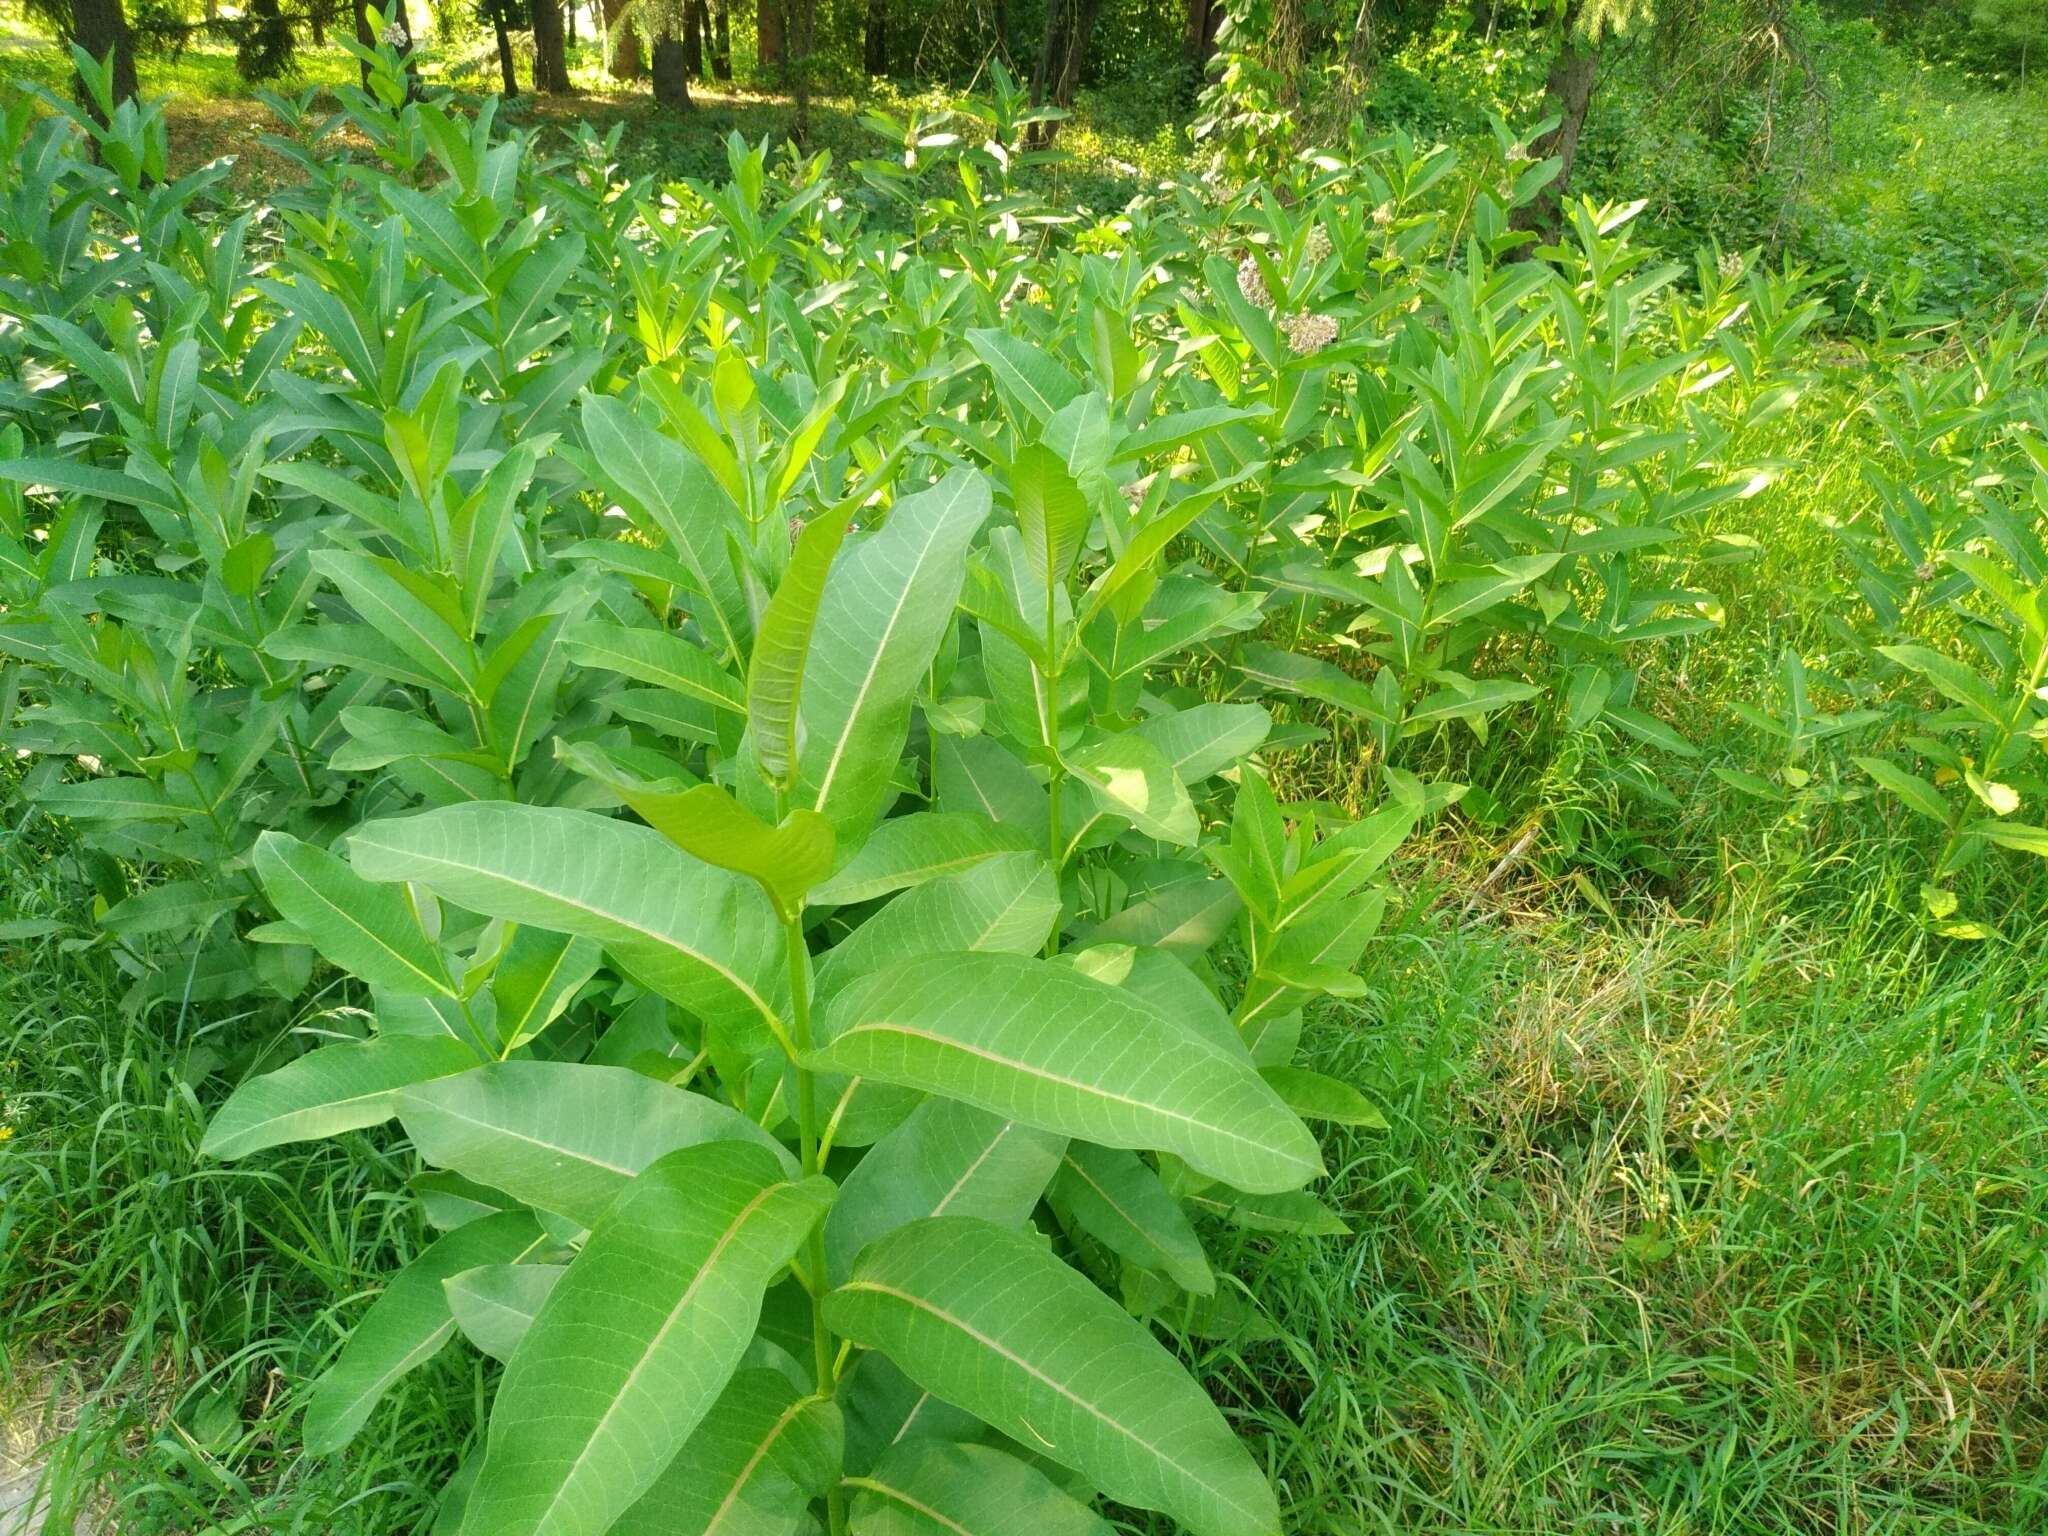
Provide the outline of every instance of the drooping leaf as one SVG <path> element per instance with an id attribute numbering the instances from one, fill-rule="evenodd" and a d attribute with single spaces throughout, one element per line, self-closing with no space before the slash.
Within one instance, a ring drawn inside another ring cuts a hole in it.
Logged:
<path id="1" fill-rule="evenodd" d="M 836 839 L 832 823 L 819 813 L 801 808 L 790 812 L 779 824 L 771 827 L 743 807 L 721 786 L 706 783 L 683 791 L 647 791 L 621 786 L 620 795 L 653 827 L 696 859 L 754 880 L 785 917 L 799 911 L 809 890 L 831 871 Z"/>
<path id="2" fill-rule="evenodd" d="M 743 1140 L 787 1158 L 777 1142 L 751 1120 L 713 1099 L 674 1088 L 626 1068 L 562 1062 L 506 1061 L 402 1090 L 396 1098 L 400 1120 L 425 1160 L 501 1190 L 527 1204 L 590 1227 L 626 1184 L 652 1162 L 678 1148 L 719 1140 Z"/>
<path id="3" fill-rule="evenodd" d="M 894 1447 L 872 1471 L 848 1480 L 855 1493 L 849 1513 L 851 1536 L 1111 1536 L 1111 1527 L 1033 1466 L 990 1446 L 913 1438 Z"/>
<path id="4" fill-rule="evenodd" d="M 1213 1293 L 1215 1283 L 1200 1242 L 1184 1212 L 1153 1171 L 1133 1153 L 1075 1141 L 1062 1157 L 1055 1187 L 1055 1199 L 1064 1203 L 1084 1228 L 1124 1260 L 1167 1274 L 1186 1290 L 1205 1295 Z"/>
<path id="5" fill-rule="evenodd" d="M 824 1226 L 829 1275 L 842 1281 L 867 1242 L 912 1221 L 935 1215 L 971 1215 L 1009 1226 L 1022 1225 L 1060 1166 L 1062 1142 L 1059 1138 L 953 1100 L 936 1098 L 924 1101 L 902 1125 L 875 1144 L 847 1176 Z"/>
<path id="6" fill-rule="evenodd" d="M 911 1224 L 866 1248 L 850 1280 L 826 1298 L 826 1321 L 836 1332 L 888 1355 L 920 1384 L 1083 1475 L 1111 1499 L 1167 1513 L 1198 1536 L 1279 1536 L 1279 1516 L 1273 1493 L 1207 1395 L 1144 1328 L 1031 1235 L 972 1218 L 941 1217 Z"/>
<path id="7" fill-rule="evenodd" d="M 282 1143 L 322 1138 L 383 1122 L 396 1113 L 395 1092 L 412 1084 L 465 1071 L 478 1065 L 477 1051 L 453 1037 L 415 1038 L 400 1035 L 318 1048 L 276 1070 L 241 1083 L 210 1122 L 200 1148 L 201 1154 L 231 1160 Z"/>
<path id="8" fill-rule="evenodd" d="M 611 1529 L 611 1536 L 787 1536 L 802 1529 L 806 1508 L 838 1477 L 843 1457 L 844 1429 L 840 1408 L 832 1398 L 800 1393 L 780 1371 L 744 1367 L 733 1376 L 718 1400 L 646 1494 Z"/>
<path id="9" fill-rule="evenodd" d="M 442 1281 L 452 1317 L 461 1333 L 480 1352 L 502 1362 L 510 1358 L 545 1299 L 567 1269 L 563 1264 L 491 1264 L 464 1271 Z"/>
<path id="10" fill-rule="evenodd" d="M 493 1406 L 484 1462 L 468 1501 L 462 1530 L 472 1536 L 601 1536 L 647 1491 L 706 1416 L 738 1365 L 760 1315 L 762 1292 L 790 1258 L 830 1201 L 831 1185 L 819 1177 L 793 1183 L 775 1157 L 757 1146 L 718 1141 L 682 1149 L 655 1161 L 624 1190 L 550 1293 L 515 1351 Z"/>
<path id="11" fill-rule="evenodd" d="M 596 940 L 636 980 L 715 1025 L 765 1047 L 779 1035 L 788 997 L 781 926 L 768 899 L 753 882 L 689 858 L 654 831 L 586 812 L 508 804 L 477 804 L 450 807 L 403 819 L 370 822 L 351 836 L 354 868 L 374 881 L 417 881 L 472 912 Z"/>
<path id="12" fill-rule="evenodd" d="M 285 918 L 296 926 L 327 958 L 372 985 L 411 995 L 456 996 L 444 959 L 426 935 L 404 889 L 374 883 L 330 853 L 278 832 L 265 832 L 256 843 L 252 862 L 269 896 Z"/>
<path id="13" fill-rule="evenodd" d="M 955 1097 L 998 1115 L 1106 1146 L 1170 1150 L 1200 1170 L 1247 1190 L 1293 1189 L 1322 1171 L 1314 1139 L 1245 1061 L 1176 1022 L 1151 1004 L 1064 966 L 1013 954 L 924 955 L 886 967 L 846 985 L 822 1009 L 812 1066 Z"/>
<path id="14" fill-rule="evenodd" d="M 799 745 L 799 705 L 804 674 L 829 573 L 849 524 L 851 508 L 814 519 L 798 536 L 786 573 L 764 612 L 758 627 L 748 673 L 747 708 L 755 760 L 769 783 L 786 790 L 793 780 Z"/>
<path id="15" fill-rule="evenodd" d="M 546 1240 L 531 1214 L 513 1210 L 463 1224 L 432 1243 L 390 1281 L 355 1326 L 335 1363 L 312 1384 L 304 1430 L 307 1451 L 319 1456 L 340 1450 L 356 1436 L 383 1395 L 401 1376 L 432 1358 L 452 1338 L 456 1327 L 441 1283 L 452 1275 L 486 1264 L 513 1263 L 543 1247 Z"/>

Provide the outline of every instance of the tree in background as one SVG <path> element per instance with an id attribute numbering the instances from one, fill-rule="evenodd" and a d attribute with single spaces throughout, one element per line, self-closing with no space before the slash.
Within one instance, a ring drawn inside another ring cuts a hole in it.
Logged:
<path id="1" fill-rule="evenodd" d="M 134 35 L 129 26 L 121 0 L 28 0 L 28 10 L 51 29 L 61 46 L 77 45 L 97 61 L 110 61 L 114 102 L 134 99 L 138 91 L 135 63 Z M 73 94 L 77 101 L 98 116 L 99 108 L 81 77 L 73 76 Z"/>
<path id="2" fill-rule="evenodd" d="M 616 80 L 631 81 L 643 78 L 647 72 L 639 35 L 635 28 L 623 20 L 631 0 L 599 0 L 601 22 L 606 42 L 606 60 L 608 72 Z"/>
<path id="3" fill-rule="evenodd" d="M 547 94 L 564 94 L 572 90 L 566 60 L 566 45 L 561 0 L 530 0 L 529 18 L 534 40 L 535 56 L 533 70 L 535 90 Z"/>
<path id="4" fill-rule="evenodd" d="M 242 79 L 254 82 L 273 80 L 290 73 L 295 66 L 295 45 L 290 23 L 281 12 L 278 0 L 247 0 L 242 24 L 236 31 L 236 69 Z"/>
<path id="5" fill-rule="evenodd" d="M 784 0 L 757 0 L 757 61 L 760 74 L 764 77 L 772 75 L 779 80 L 787 80 L 787 55 L 785 33 Z"/>
<path id="6" fill-rule="evenodd" d="M 1970 16 L 1972 30 L 1993 48 L 2009 57 L 2017 55 L 2020 85 L 2025 86 L 2030 54 L 2048 45 L 2048 0 L 1975 0 Z"/>
<path id="7" fill-rule="evenodd" d="M 695 37 L 697 10 L 703 0 L 630 0 L 621 15 L 638 32 L 648 49 L 653 96 L 658 105 L 679 110 L 692 106 L 689 90 L 691 67 L 685 36 Z"/>
<path id="8" fill-rule="evenodd" d="M 889 29 L 889 0 L 867 0 L 863 25 L 863 61 L 865 72 L 871 76 L 886 76 L 889 71 L 888 33 Z"/>
<path id="9" fill-rule="evenodd" d="M 1038 61 L 1032 77 L 1032 106 L 1072 108 L 1103 0 L 1047 0 Z M 1033 142 L 1041 147 L 1051 143 L 1058 124 L 1052 121 L 1037 123 Z"/>
<path id="10" fill-rule="evenodd" d="M 515 55 L 511 34 L 527 19 L 523 0 L 478 0 L 477 16 L 492 25 L 501 72 L 502 92 L 507 97 L 517 96 L 519 90 Z"/>
<path id="11" fill-rule="evenodd" d="M 1621 32 L 1647 12 L 1646 0 L 1557 0 L 1553 13 L 1557 42 L 1544 87 L 1544 117 L 1556 119 L 1555 125 L 1531 143 L 1530 151 L 1538 160 L 1555 158 L 1560 163 L 1556 177 L 1513 216 L 1513 226 L 1548 238 L 1558 233 L 1572 169 L 1597 78 L 1603 36 Z"/>

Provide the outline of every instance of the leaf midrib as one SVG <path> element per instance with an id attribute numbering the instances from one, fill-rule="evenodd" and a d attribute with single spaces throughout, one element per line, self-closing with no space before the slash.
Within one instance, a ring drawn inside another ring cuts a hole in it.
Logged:
<path id="1" fill-rule="evenodd" d="M 1139 1447 L 1240 1514 L 1252 1517 L 1249 1529 L 1263 1529 L 1254 1512 L 1246 1509 L 1235 1497 L 1123 1423 L 970 1323 L 927 1299 L 877 1281 L 855 1280 L 841 1287 L 842 1291 L 865 1291 L 894 1298 L 967 1336 L 1064 1398 L 1131 1443 Z"/>

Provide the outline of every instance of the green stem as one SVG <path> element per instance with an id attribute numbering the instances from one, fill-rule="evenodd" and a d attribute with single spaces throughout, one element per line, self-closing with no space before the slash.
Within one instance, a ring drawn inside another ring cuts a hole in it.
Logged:
<path id="1" fill-rule="evenodd" d="M 796 1067 L 800 1158 L 805 1176 L 820 1174 L 822 1161 L 818 1128 L 815 1074 L 800 1063 L 811 1048 L 810 973 L 801 916 L 799 911 L 785 917 L 785 944 L 790 989 L 793 1043 L 799 1059 Z M 806 1265 L 811 1277 L 811 1302 L 816 1390 L 821 1397 L 832 1397 L 836 1385 L 835 1342 L 824 1317 L 824 1299 L 827 1286 L 827 1265 L 822 1222 L 812 1228 L 807 1245 Z M 829 1529 L 833 1536 L 843 1536 L 848 1529 L 844 1493 L 835 1485 L 827 1492 Z"/>

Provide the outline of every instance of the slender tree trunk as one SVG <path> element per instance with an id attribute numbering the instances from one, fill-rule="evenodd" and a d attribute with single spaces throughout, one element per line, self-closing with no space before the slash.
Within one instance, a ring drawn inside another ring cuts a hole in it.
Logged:
<path id="1" fill-rule="evenodd" d="M 808 149 L 811 135 L 811 67 L 815 32 L 816 0 L 784 0 L 783 12 L 786 26 L 787 70 L 794 97 L 794 116 L 792 135 L 799 148 Z"/>
<path id="2" fill-rule="evenodd" d="M 646 75 L 646 66 L 637 29 L 631 23 L 620 20 L 628 0 L 600 0 L 602 17 L 610 45 L 609 72 L 612 78 L 623 81 L 638 80 Z"/>
<path id="3" fill-rule="evenodd" d="M 1514 211 L 1510 226 L 1551 239 L 1561 230 L 1563 205 L 1582 128 L 1590 105 L 1599 59 L 1599 45 L 1579 33 L 1580 0 L 1572 0 L 1566 11 L 1560 42 L 1545 83 L 1546 114 L 1558 114 L 1559 124 L 1531 145 L 1531 152 L 1538 160 L 1556 157 L 1562 162 L 1557 177 L 1528 204 Z"/>
<path id="4" fill-rule="evenodd" d="M 519 90 L 514 49 L 511 36 L 501 12 L 493 16 L 496 45 L 502 80 L 502 94 L 508 98 L 516 96 Z"/>
<path id="5" fill-rule="evenodd" d="M 565 38 L 567 46 L 575 46 L 578 40 L 577 35 L 577 6 L 572 3 L 565 7 Z"/>
<path id="6" fill-rule="evenodd" d="M 1071 24 L 1067 32 L 1054 98 L 1057 105 L 1070 108 L 1074 103 L 1085 64 L 1093 30 L 1101 8 L 1101 0 L 1074 0 L 1070 7 Z"/>
<path id="7" fill-rule="evenodd" d="M 1183 41 L 1183 60 L 1194 88 L 1199 90 L 1214 52 L 1216 35 L 1227 9 L 1225 0 L 1187 0 Z"/>
<path id="8" fill-rule="evenodd" d="M 536 91 L 549 94 L 565 94 L 571 89 L 566 62 L 563 16 L 560 0 L 531 0 L 530 14 L 535 50 L 533 73 Z"/>
<path id="9" fill-rule="evenodd" d="M 757 0 L 757 14 L 758 66 L 763 75 L 773 72 L 778 80 L 788 83 L 788 52 L 786 44 L 785 0 Z"/>
<path id="10" fill-rule="evenodd" d="M 688 82 L 689 76 L 683 40 L 672 31 L 661 36 L 653 45 L 651 74 L 654 99 L 658 105 L 679 110 L 688 109 L 691 105 Z"/>
<path id="11" fill-rule="evenodd" d="M 714 44 L 712 58 L 714 76 L 721 81 L 731 81 L 733 77 L 730 28 L 730 10 L 731 0 L 715 0 L 714 12 L 715 20 Z"/>
<path id="12" fill-rule="evenodd" d="M 112 54 L 112 86 L 115 105 L 136 98 L 138 91 L 132 39 L 120 0 L 72 0 L 72 35 L 75 42 L 96 60 L 106 60 Z M 98 106 L 88 102 L 89 107 L 97 117 Z M 84 99 L 82 82 L 78 93 Z"/>
<path id="13" fill-rule="evenodd" d="M 365 48 L 373 47 L 375 41 L 369 21 L 367 0 L 351 0 L 355 36 L 359 45 Z M 367 90 L 370 74 L 368 63 L 359 63 L 360 85 Z"/>
<path id="14" fill-rule="evenodd" d="M 867 0 L 864 35 L 864 67 L 869 76 L 886 76 L 889 70 L 888 55 L 888 0 Z"/>
<path id="15" fill-rule="evenodd" d="M 683 32 L 682 43 L 685 71 L 692 78 L 700 78 L 704 72 L 705 56 L 702 39 L 702 23 L 704 11 L 704 0 L 686 0 L 683 15 Z"/>
<path id="16" fill-rule="evenodd" d="M 314 47 L 324 47 L 326 42 L 326 30 L 329 18 L 326 0 L 321 0 L 321 3 L 312 6 L 308 13 L 309 36 Z"/>

